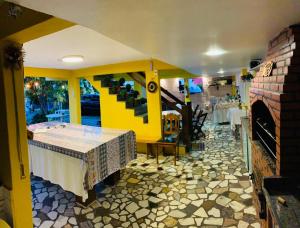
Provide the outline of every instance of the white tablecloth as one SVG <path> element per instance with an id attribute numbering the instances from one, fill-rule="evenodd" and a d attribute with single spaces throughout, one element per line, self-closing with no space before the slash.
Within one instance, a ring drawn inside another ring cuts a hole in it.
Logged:
<path id="1" fill-rule="evenodd" d="M 29 144 L 30 159 L 30 163 L 31 171 L 34 175 L 38 176 L 53 183 L 58 184 L 64 189 L 82 197 L 84 201 L 88 198 L 87 192 L 84 187 L 84 179 L 87 172 L 87 164 L 83 160 L 68 156 L 60 153 L 56 153 L 51 150 L 43 148 L 33 145 Z"/>
<path id="2" fill-rule="evenodd" d="M 213 113 L 213 121 L 215 124 L 227 122 L 230 120 L 227 117 L 227 113 L 230 108 L 237 107 L 237 103 L 225 102 L 227 103 L 220 103 L 215 105 Z"/>
<path id="3" fill-rule="evenodd" d="M 55 123 L 51 122 L 32 125 L 28 128 L 34 132 L 34 136 L 33 140 L 29 140 L 30 166 L 33 174 L 51 182 L 59 185 L 66 190 L 74 193 L 82 198 L 84 202 L 87 198 L 87 191 L 93 188 L 93 186 L 120 169 L 125 167 L 127 163 L 136 157 L 136 142 L 134 132 L 130 131 L 95 127 L 80 125 Z"/>
<path id="4" fill-rule="evenodd" d="M 227 115 L 227 113 L 228 109 L 221 109 L 217 110 L 214 110 L 213 115 L 213 122 L 216 124 L 221 123 L 228 122 Z"/>
<path id="5" fill-rule="evenodd" d="M 234 132 L 236 125 L 241 125 L 241 117 L 247 116 L 246 115 L 246 111 L 238 108 L 229 108 L 227 112 L 227 119 L 229 120 L 231 128 Z"/>
<path id="6" fill-rule="evenodd" d="M 181 117 L 181 114 L 175 110 L 168 110 L 166 111 L 162 111 L 162 115 L 166 115 L 171 114 L 180 115 Z"/>

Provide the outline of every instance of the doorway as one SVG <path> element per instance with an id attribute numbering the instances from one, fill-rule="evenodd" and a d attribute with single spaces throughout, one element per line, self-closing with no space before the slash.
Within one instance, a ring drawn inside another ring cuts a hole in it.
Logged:
<path id="1" fill-rule="evenodd" d="M 98 91 L 94 88 L 88 80 L 82 78 L 80 81 L 81 104 L 81 124 L 84 125 L 101 127 L 101 120 L 100 101 L 100 95 Z"/>

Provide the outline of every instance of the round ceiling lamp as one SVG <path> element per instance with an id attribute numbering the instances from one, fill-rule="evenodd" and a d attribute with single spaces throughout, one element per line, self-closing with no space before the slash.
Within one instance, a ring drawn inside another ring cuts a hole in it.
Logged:
<path id="1" fill-rule="evenodd" d="M 221 69 L 216 73 L 220 74 L 224 74 L 226 72 L 222 69 Z"/>
<path id="2" fill-rule="evenodd" d="M 62 59 L 63 62 L 68 63 L 78 63 L 83 62 L 84 59 L 83 56 L 77 55 L 71 55 L 67 56 L 64 56 Z"/>
<path id="3" fill-rule="evenodd" d="M 220 48 L 217 46 L 213 46 L 209 48 L 207 52 L 205 52 L 205 55 L 215 57 L 213 56 L 218 56 L 223 55 L 227 52 L 221 48 Z"/>

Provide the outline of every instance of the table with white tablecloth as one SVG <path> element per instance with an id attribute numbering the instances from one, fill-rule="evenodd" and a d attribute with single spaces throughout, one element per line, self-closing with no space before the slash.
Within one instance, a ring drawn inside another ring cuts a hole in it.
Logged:
<path id="1" fill-rule="evenodd" d="M 33 174 L 51 182 L 59 185 L 64 189 L 82 197 L 83 202 L 87 199 L 89 190 L 93 189 L 94 185 L 102 181 L 107 177 L 125 167 L 128 162 L 136 158 L 136 143 L 135 134 L 133 131 L 104 128 L 72 124 L 52 122 L 31 125 L 27 128 L 34 133 L 33 140 L 28 141 L 29 147 L 30 167 Z"/>
<path id="2" fill-rule="evenodd" d="M 246 111 L 242 109 L 236 108 L 236 107 L 234 108 L 229 108 L 227 112 L 227 119 L 228 119 L 230 123 L 231 129 L 232 130 L 234 131 L 237 125 L 241 125 L 241 117 L 245 117 L 246 115 Z"/>
<path id="3" fill-rule="evenodd" d="M 214 110 L 212 115 L 213 119 L 213 122 L 216 124 L 227 122 L 229 122 L 228 118 L 227 117 L 227 113 L 230 108 L 237 107 L 238 105 L 238 103 L 234 102 L 223 102 L 225 103 L 220 103 L 215 105 Z"/>

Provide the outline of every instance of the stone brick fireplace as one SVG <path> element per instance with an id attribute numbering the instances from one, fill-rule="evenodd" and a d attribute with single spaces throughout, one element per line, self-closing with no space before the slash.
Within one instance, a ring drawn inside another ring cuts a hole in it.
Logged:
<path id="1" fill-rule="evenodd" d="M 271 176 L 275 175 L 280 176 L 299 176 L 300 170 L 300 25 L 294 25 L 285 29 L 272 40 L 270 41 L 267 55 L 251 85 L 250 92 L 250 97 L 251 111 L 250 115 L 252 136 L 252 156 L 254 189 L 254 201 L 262 218 L 265 214 L 265 208 L 260 203 L 262 184 L 263 177 Z"/>

